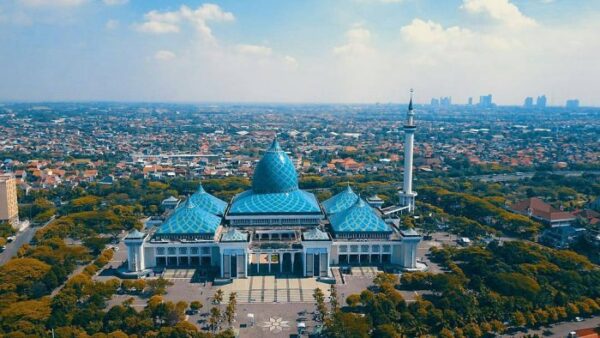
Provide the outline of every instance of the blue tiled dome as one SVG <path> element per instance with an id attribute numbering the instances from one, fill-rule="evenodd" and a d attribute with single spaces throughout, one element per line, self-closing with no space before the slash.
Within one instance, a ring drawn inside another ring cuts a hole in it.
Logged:
<path id="1" fill-rule="evenodd" d="M 330 222 L 334 232 L 391 232 L 389 225 L 384 222 L 375 212 L 362 198 L 359 198 L 350 208 L 335 214 L 330 217 Z"/>
<path id="2" fill-rule="evenodd" d="M 244 214 L 275 213 L 319 213 L 320 209 L 317 201 L 314 195 L 302 190 L 297 189 L 293 191 L 285 193 L 256 194 L 251 189 L 236 196 L 229 211 L 230 214 Z"/>
<path id="3" fill-rule="evenodd" d="M 345 190 L 328 199 L 322 203 L 323 208 L 328 215 L 331 215 L 340 212 L 349 208 L 356 203 L 359 197 L 352 189 L 349 185 Z"/>
<path id="4" fill-rule="evenodd" d="M 275 193 L 284 193 L 293 191 L 298 189 L 298 180 L 296 171 L 292 162 L 285 152 L 281 148 L 277 140 L 275 138 L 272 144 L 259 162 L 255 170 L 252 185 L 253 192 L 258 194 Z"/>
<path id="5" fill-rule="evenodd" d="M 176 209 L 172 215 L 160 226 L 156 233 L 160 235 L 200 234 L 213 234 L 221 222 L 221 218 L 210 213 L 197 206 L 196 207 L 189 197 L 184 204 Z"/>
<path id="6" fill-rule="evenodd" d="M 191 202 L 196 206 L 214 215 L 222 216 L 224 213 L 227 206 L 226 202 L 221 200 L 206 192 L 201 184 L 200 185 L 196 193 L 193 194 L 190 198 Z"/>

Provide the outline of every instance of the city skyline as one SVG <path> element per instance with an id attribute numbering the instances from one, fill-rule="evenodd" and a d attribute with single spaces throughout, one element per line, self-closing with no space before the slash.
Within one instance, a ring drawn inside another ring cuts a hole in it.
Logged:
<path id="1" fill-rule="evenodd" d="M 599 29 L 600 5 L 587 1 L 558 1 L 458 0 L 440 3 L 429 0 L 358 0 L 323 2 L 282 3 L 267 0 L 251 4 L 229 1 L 166 1 L 102 0 L 15 0 L 0 4 L 0 43 L 6 47 L 0 54 L 1 69 L 0 101 L 105 101 L 347 103 L 403 102 L 408 87 L 417 88 L 416 103 L 427 103 L 431 97 L 452 96 L 456 102 L 467 102 L 468 98 L 492 93 L 498 105 L 521 105 L 524 97 L 533 93 L 546 93 L 549 105 L 561 105 L 576 96 L 584 106 L 600 106 L 600 100 L 594 94 L 600 71 L 593 57 L 600 49 L 595 33 Z"/>

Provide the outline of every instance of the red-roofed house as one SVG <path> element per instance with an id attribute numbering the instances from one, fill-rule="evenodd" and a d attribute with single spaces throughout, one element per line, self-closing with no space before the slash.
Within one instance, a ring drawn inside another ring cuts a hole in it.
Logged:
<path id="1" fill-rule="evenodd" d="M 553 227 L 570 225 L 575 220 L 575 216 L 570 213 L 559 210 L 546 203 L 542 200 L 536 197 L 523 200 L 509 206 L 509 209 L 517 213 L 528 216 L 545 223 Z"/>

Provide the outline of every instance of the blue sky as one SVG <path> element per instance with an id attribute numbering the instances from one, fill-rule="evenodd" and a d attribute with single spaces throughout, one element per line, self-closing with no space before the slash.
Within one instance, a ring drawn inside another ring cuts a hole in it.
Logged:
<path id="1" fill-rule="evenodd" d="M 520 104 L 525 96 L 548 95 L 551 103 L 559 105 L 569 98 L 579 97 L 584 105 L 599 105 L 600 63 L 596 59 L 600 52 L 600 2 L 591 0 L 318 0 L 289 1 L 261 0 L 214 1 L 118 0 L 1 0 L 0 10 L 0 100 L 98 100 L 220 102 L 404 102 L 410 87 L 415 87 L 417 101 L 426 102 L 433 96 L 451 96 L 456 103 L 491 92 L 500 104 Z"/>

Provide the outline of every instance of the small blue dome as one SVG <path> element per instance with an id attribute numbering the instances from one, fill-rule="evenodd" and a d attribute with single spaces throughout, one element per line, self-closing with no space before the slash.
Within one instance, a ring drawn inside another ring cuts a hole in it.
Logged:
<path id="1" fill-rule="evenodd" d="M 221 218 L 206 211 L 198 207 L 192 203 L 189 197 L 184 204 L 177 208 L 174 212 L 159 228 L 156 233 L 160 235 L 172 235 L 195 234 L 213 234 L 221 222 Z"/>
<path id="2" fill-rule="evenodd" d="M 210 213 L 215 215 L 222 216 L 224 213 L 227 206 L 227 203 L 210 194 L 206 192 L 201 183 L 196 193 L 193 194 L 190 198 L 191 202 L 196 206 Z"/>
<path id="3" fill-rule="evenodd" d="M 356 194 L 348 184 L 348 187 L 341 192 L 323 202 L 322 205 L 326 213 L 330 215 L 343 211 L 349 208 L 356 203 L 359 198 L 357 194 Z"/>
<path id="4" fill-rule="evenodd" d="M 333 215 L 330 218 L 330 222 L 334 232 L 338 233 L 359 232 L 369 232 L 388 233 L 392 231 L 389 226 L 389 225 L 384 222 L 366 202 L 359 197 L 357 201 L 349 208 Z"/>
<path id="5" fill-rule="evenodd" d="M 252 189 L 254 193 L 262 194 L 269 193 L 284 193 L 294 191 L 298 189 L 298 180 L 296 171 L 292 162 L 285 152 L 281 148 L 277 140 L 278 139 L 274 139 L 273 143 L 259 162 L 255 170 L 252 185 Z"/>

